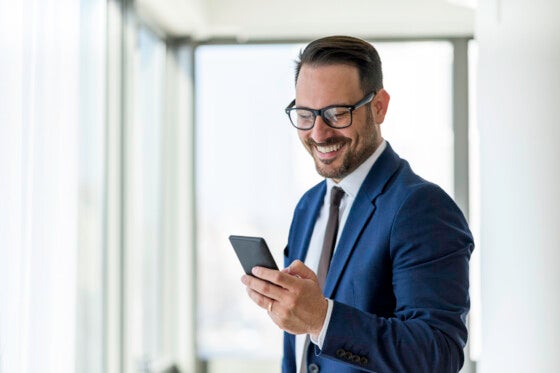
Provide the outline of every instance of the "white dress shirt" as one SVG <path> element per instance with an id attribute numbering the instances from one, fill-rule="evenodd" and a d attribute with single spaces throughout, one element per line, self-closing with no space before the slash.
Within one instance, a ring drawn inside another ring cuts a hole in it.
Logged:
<path id="1" fill-rule="evenodd" d="M 327 188 L 323 203 L 314 227 L 305 261 L 305 264 L 316 273 L 318 268 L 328 217 L 330 202 L 330 195 L 332 187 L 336 185 L 344 190 L 345 194 L 341 201 L 339 209 L 339 225 L 337 235 L 337 240 L 334 250 L 336 250 L 336 246 L 343 230 L 354 200 L 360 188 L 371 168 L 380 155 L 386 149 L 386 142 L 384 139 L 382 143 L 374 153 L 355 170 L 350 174 L 344 178 L 337 184 L 331 179 L 326 179 Z M 325 336 L 331 318 L 333 304 L 333 300 L 327 299 L 328 303 L 327 315 L 317 341 L 311 338 L 311 342 L 322 348 Z M 296 342 L 295 346 L 297 371 L 300 371 L 306 334 L 296 335 Z"/>

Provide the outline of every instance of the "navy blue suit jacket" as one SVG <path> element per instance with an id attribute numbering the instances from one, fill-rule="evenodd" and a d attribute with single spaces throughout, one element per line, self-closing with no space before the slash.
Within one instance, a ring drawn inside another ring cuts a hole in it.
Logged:
<path id="1" fill-rule="evenodd" d="M 373 166 L 359 190 L 339 239 L 325 283 L 324 295 L 335 302 L 322 349 L 312 344 L 308 351 L 308 365 L 313 364 L 314 371 L 343 373 L 348 372 L 458 372 L 464 361 L 463 351 L 467 338 L 465 320 L 469 307 L 468 262 L 474 246 L 472 237 L 463 214 L 449 196 L 440 188 L 414 174 L 407 162 L 399 157 L 389 144 Z M 295 209 L 285 253 L 285 266 L 297 259 L 305 259 L 313 228 L 326 191 L 326 183 L 323 181 L 308 191 L 301 199 Z M 282 373 L 296 372 L 295 350 L 295 336 L 285 333 Z"/>

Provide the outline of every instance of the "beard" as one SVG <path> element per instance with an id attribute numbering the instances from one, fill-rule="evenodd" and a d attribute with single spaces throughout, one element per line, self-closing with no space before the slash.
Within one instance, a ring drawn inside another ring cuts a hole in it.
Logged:
<path id="1" fill-rule="evenodd" d="M 315 166 L 317 173 L 323 177 L 336 180 L 340 180 L 347 176 L 360 166 L 376 149 L 375 143 L 369 142 L 367 147 L 364 148 L 359 151 L 353 151 L 349 149 L 346 149 L 345 153 L 341 154 L 341 161 L 337 159 L 329 160 L 322 160 L 313 155 Z M 336 162 L 340 162 L 340 163 L 337 167 L 332 164 Z M 347 138 L 345 143 L 349 143 Z"/>
<path id="2" fill-rule="evenodd" d="M 312 156 L 314 160 L 315 166 L 317 173 L 323 177 L 340 180 L 349 175 L 374 153 L 381 141 L 381 136 L 375 123 L 370 109 L 368 108 L 367 118 L 366 116 L 367 123 L 371 130 L 366 135 L 363 142 L 364 147 L 352 149 L 349 147 L 352 141 L 351 139 L 343 136 L 338 136 L 330 138 L 319 144 L 310 138 L 305 141 L 305 145 Z M 340 144 L 347 149 L 343 149 L 344 153 L 335 159 L 321 160 L 314 154 L 314 150 L 318 145 L 325 146 L 335 145 L 336 144 Z M 337 167 L 332 164 L 336 162 L 341 162 Z"/>

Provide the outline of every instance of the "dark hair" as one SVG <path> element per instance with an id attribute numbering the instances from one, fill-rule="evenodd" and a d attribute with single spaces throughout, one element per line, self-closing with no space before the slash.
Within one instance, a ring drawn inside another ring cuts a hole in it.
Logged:
<path id="1" fill-rule="evenodd" d="M 361 89 L 366 94 L 372 91 L 377 91 L 383 87 L 383 80 L 381 62 L 380 58 L 375 48 L 369 43 L 363 40 L 357 38 L 346 36 L 330 36 L 313 41 L 300 51 L 299 58 L 296 62 L 295 75 L 295 80 L 296 84 L 302 66 L 305 64 L 316 66 L 339 64 L 349 65 L 358 68 Z"/>

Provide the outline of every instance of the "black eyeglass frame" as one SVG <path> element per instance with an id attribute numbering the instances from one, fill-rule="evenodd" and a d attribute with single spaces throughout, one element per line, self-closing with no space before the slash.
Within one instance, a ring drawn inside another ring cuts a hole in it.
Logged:
<path id="1" fill-rule="evenodd" d="M 311 130 L 315 125 L 316 120 L 317 116 L 321 116 L 323 120 L 329 127 L 337 129 L 341 129 L 346 128 L 352 125 L 353 119 L 352 115 L 353 111 L 371 102 L 377 93 L 378 92 L 374 90 L 365 96 L 359 101 L 353 105 L 332 105 L 325 107 L 321 109 L 313 109 L 302 107 L 294 107 L 295 103 L 295 99 L 284 109 L 289 118 L 290 122 L 292 126 L 299 130 Z M 344 108 L 349 110 L 350 116 L 350 121 L 348 125 L 342 126 L 335 126 L 323 115 L 326 111 L 333 108 Z M 300 128 L 293 122 L 291 117 L 290 112 L 295 110 L 305 110 L 311 112 L 313 115 L 313 124 L 308 128 Z"/>

